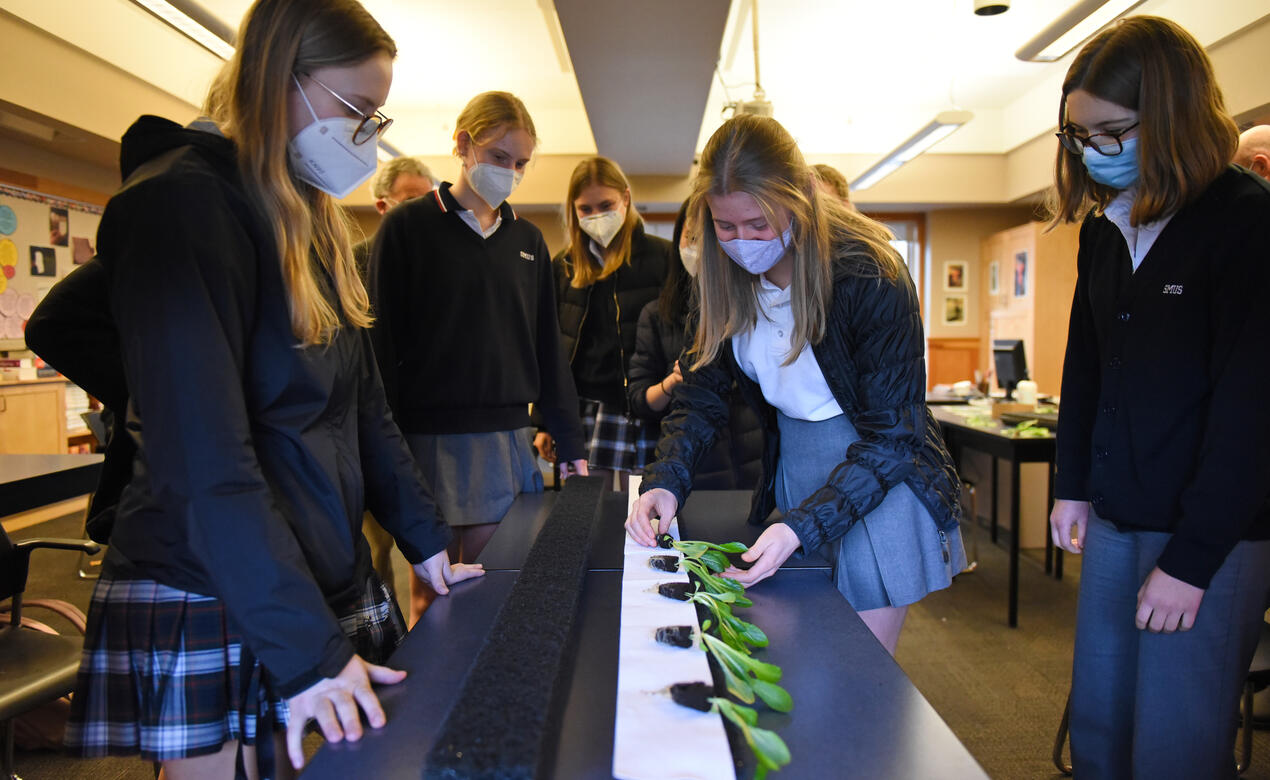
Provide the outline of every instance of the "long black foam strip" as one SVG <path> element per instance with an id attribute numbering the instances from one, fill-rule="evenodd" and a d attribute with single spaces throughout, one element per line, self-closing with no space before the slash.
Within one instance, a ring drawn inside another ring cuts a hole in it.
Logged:
<path id="1" fill-rule="evenodd" d="M 592 532 L 606 484 L 602 478 L 570 477 L 527 557 L 524 566 L 463 683 L 458 699 L 448 714 L 429 753 L 423 775 L 426 780 L 528 780 L 550 777 L 573 662 L 574 630 L 586 570 Z"/>

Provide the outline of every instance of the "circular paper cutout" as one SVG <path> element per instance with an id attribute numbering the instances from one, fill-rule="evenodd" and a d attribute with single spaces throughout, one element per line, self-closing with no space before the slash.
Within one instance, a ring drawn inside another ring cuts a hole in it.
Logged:
<path id="1" fill-rule="evenodd" d="M 13 234 L 17 226 L 17 218 L 15 213 L 12 208 L 6 205 L 0 205 L 0 234 L 7 235 Z"/>

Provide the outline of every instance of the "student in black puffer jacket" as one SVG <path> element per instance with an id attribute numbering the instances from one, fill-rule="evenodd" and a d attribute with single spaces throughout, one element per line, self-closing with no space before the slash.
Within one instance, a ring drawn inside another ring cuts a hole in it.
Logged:
<path id="1" fill-rule="evenodd" d="M 669 409 L 674 389 L 683 379 L 679 358 L 688 344 L 688 320 L 694 281 L 700 258 L 699 231 L 685 229 L 687 203 L 679 211 L 674 227 L 668 277 L 658 299 L 649 302 L 640 313 L 635 350 L 630 362 L 627 396 L 631 411 L 655 430 Z M 696 471 L 692 488 L 700 490 L 752 489 L 761 477 L 764 436 L 760 420 L 739 395 L 734 393 L 730 401 L 729 425 L 720 430 L 718 439 Z"/>
<path id="2" fill-rule="evenodd" d="M 570 363 L 580 402 L 583 432 L 590 442 L 588 464 L 592 474 L 605 475 L 615 471 L 623 475 L 640 471 L 651 456 L 656 437 L 627 406 L 628 369 L 635 347 L 638 318 L 643 307 L 658 296 L 668 273 L 670 242 L 647 233 L 633 204 L 629 184 L 617 163 L 597 156 L 578 164 L 571 177 L 565 204 L 567 234 L 571 245 L 553 259 L 557 305 L 564 352 Z M 540 452 L 553 459 L 553 441 L 544 433 L 534 441 Z"/>
<path id="3" fill-rule="evenodd" d="M 627 530 L 638 543 L 654 544 L 654 530 L 664 532 L 689 491 L 694 472 L 728 418 L 728 397 L 734 382 L 765 423 L 764 474 L 753 500 L 750 522 L 762 523 L 775 506 L 783 513 L 743 556 L 753 567 L 725 572 L 747 586 L 771 576 L 800 546 L 805 553 L 819 550 L 834 563 L 834 583 L 883 645 L 893 653 L 909 605 L 931 591 L 947 587 L 966 563 L 959 530 L 958 480 L 936 424 L 925 405 L 924 337 L 916 292 L 883 227 L 817 192 L 813 175 L 789 133 L 770 117 L 740 116 L 726 122 L 708 142 L 690 199 L 689 219 L 704 226 L 698 284 L 699 308 L 692 358 L 661 431 L 656 461 L 646 469 L 640 496 L 627 520 Z"/>

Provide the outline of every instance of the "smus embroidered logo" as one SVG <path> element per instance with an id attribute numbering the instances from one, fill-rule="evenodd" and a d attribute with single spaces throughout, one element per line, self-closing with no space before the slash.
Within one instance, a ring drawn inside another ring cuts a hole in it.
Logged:
<path id="1" fill-rule="evenodd" d="M 519 254 L 522 259 L 532 262 L 535 259 L 533 254 L 525 251 L 520 251 Z"/>
<path id="2" fill-rule="evenodd" d="M 1163 294 L 1168 295 L 1183 295 L 1183 284 L 1165 284 L 1163 287 Z"/>

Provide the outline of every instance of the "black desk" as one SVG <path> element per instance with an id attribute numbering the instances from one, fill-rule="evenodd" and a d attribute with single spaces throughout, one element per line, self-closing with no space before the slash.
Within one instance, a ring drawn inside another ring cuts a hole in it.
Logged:
<path id="1" fill-rule="evenodd" d="M 986 778 L 986 774 L 832 586 L 825 569 L 784 571 L 749 591 L 755 605 L 747 613 L 772 639 L 764 658 L 785 668 L 783 684 L 796 700 L 793 713 L 762 712 L 758 725 L 778 729 L 791 750 L 794 762 L 774 776 L 782 779 L 852 777 Z M 518 574 L 513 570 L 495 570 L 480 579 L 458 585 L 449 596 L 435 601 L 389 663 L 410 673 L 401 685 L 378 688 L 389 724 L 358 742 L 324 745 L 303 775 L 314 780 L 359 777 L 411 780 L 420 778 L 427 754 L 494 617 Z M 557 752 L 555 777 L 565 779 L 611 778 L 615 714 L 621 570 L 595 569 L 588 574 L 581 602 L 578 645 Z M 604 502 L 600 522 L 620 529 L 625 513 L 625 495 L 617 494 Z M 735 516 L 708 506 L 710 493 L 697 494 L 703 516 Z M 740 750 L 747 763 L 737 776 L 751 776 L 749 751 Z M 608 545 L 608 528 L 596 536 L 596 545 Z"/>
<path id="2" fill-rule="evenodd" d="M 747 524 L 751 493 L 747 491 L 697 491 L 691 494 L 679 514 L 683 538 L 718 543 L 738 541 L 751 545 L 766 527 Z M 556 492 L 548 491 L 540 494 L 523 494 L 518 497 L 477 560 L 488 571 L 520 569 L 533 542 L 554 505 Z M 627 500 L 626 493 L 608 493 L 603 500 L 603 516 L 595 533 L 588 569 L 621 571 L 623 566 L 623 545 Z M 818 553 L 814 552 L 803 558 L 791 557 L 781 568 L 802 569 L 827 569 L 831 565 Z M 780 516 L 775 513 L 769 522 L 775 522 Z"/>
<path id="3" fill-rule="evenodd" d="M 930 406 L 931 411 L 940 425 L 946 443 L 956 462 L 960 466 L 959 450 L 964 447 L 980 451 L 992 456 L 991 537 L 993 542 L 997 542 L 998 512 L 998 500 L 996 488 L 998 477 L 998 459 L 1009 461 L 1011 492 L 1009 515 L 1010 525 L 1008 625 L 1017 628 L 1020 494 L 1020 464 L 1039 462 L 1048 464 L 1048 508 L 1053 505 L 1053 474 L 1056 455 L 1056 439 L 1052 433 L 1042 438 L 1011 437 L 1004 433 L 1007 427 L 998 422 L 987 428 L 968 425 L 962 417 L 946 407 Z M 1046 533 L 1046 573 L 1053 571 L 1056 578 L 1062 578 L 1062 551 L 1054 548 L 1051 537 Z M 984 415 L 991 413 L 985 409 Z"/>
<path id="4" fill-rule="evenodd" d="M 19 513 L 93 492 L 102 467 L 103 456 L 98 454 L 86 455 L 0 454 L 0 516 Z"/>

